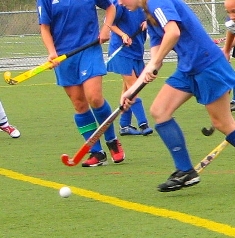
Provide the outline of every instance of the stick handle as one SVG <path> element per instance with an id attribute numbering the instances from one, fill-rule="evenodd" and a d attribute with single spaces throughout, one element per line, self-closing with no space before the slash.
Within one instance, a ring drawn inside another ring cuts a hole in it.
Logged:
<path id="1" fill-rule="evenodd" d="M 144 88 L 147 84 L 148 83 L 142 82 L 136 89 L 128 98 L 130 100 L 131 100 Z M 157 75 L 158 73 L 157 69 L 156 71 L 155 69 L 153 72 L 154 75 Z M 123 106 L 120 106 L 120 110 L 123 110 Z"/>
<path id="2" fill-rule="evenodd" d="M 121 46 L 120 45 L 118 49 L 117 49 L 109 56 L 107 62 L 106 60 L 106 64 L 112 59 L 113 59 L 114 56 L 120 51 L 121 51 L 121 49 L 125 46 L 124 42 Z M 142 28 L 140 27 L 134 34 L 130 36 L 130 38 L 134 38 L 136 36 L 141 32 L 142 32 Z"/>
<path id="3" fill-rule="evenodd" d="M 99 39 L 96 39 L 96 40 L 90 43 L 80 47 L 64 55 L 66 55 L 66 58 L 68 58 L 76 54 L 77 53 L 78 53 L 84 50 L 89 48 L 90 47 L 95 45 L 99 43 Z"/>

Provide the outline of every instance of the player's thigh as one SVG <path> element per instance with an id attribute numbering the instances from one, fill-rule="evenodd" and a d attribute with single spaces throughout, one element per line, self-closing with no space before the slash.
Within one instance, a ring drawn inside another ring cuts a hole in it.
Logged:
<path id="1" fill-rule="evenodd" d="M 185 102 L 190 98 L 192 97 L 192 94 L 175 88 L 167 84 L 164 84 L 160 91 L 158 93 L 151 106 L 150 110 L 151 114 L 155 119 L 158 123 L 160 123 L 169 120 L 172 116 L 175 110 L 178 108 Z"/>
<path id="2" fill-rule="evenodd" d="M 91 78 L 83 83 L 84 91 L 85 96 L 88 102 L 93 108 L 97 108 L 102 106 L 104 102 L 102 87 L 102 76 L 96 76 L 92 78 Z"/>

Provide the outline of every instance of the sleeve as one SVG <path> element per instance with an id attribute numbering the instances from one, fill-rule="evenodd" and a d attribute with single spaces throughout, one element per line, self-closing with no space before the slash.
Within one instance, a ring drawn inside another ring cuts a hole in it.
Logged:
<path id="1" fill-rule="evenodd" d="M 150 47 L 155 47 L 153 46 L 159 45 L 161 44 L 161 40 L 162 40 L 159 36 L 155 31 L 154 26 L 153 26 L 149 24 L 148 25 L 147 31 L 150 37 L 150 42 L 149 40 L 150 44 Z"/>
<path id="2" fill-rule="evenodd" d="M 100 8 L 104 10 L 106 10 L 111 4 L 112 6 L 112 1 L 110 0 L 95 0 L 95 4 Z"/>
<path id="3" fill-rule="evenodd" d="M 163 29 L 169 21 L 174 21 L 181 22 L 181 18 L 176 10 L 174 5 L 170 0 L 158 1 L 153 0 L 149 0 L 148 3 L 148 7 L 151 14 L 160 25 Z"/>
<path id="4" fill-rule="evenodd" d="M 123 11 L 123 7 L 122 6 L 118 4 L 117 0 L 114 0 L 113 3 L 115 5 L 116 9 L 116 13 L 115 18 L 113 24 L 116 25 L 117 25 L 119 21 L 122 17 Z"/>
<path id="5" fill-rule="evenodd" d="M 235 34 L 235 24 L 233 20 L 229 20 L 225 22 L 225 27 L 226 25 L 227 30 L 234 34 Z"/>
<path id="6" fill-rule="evenodd" d="M 46 0 L 37 0 L 37 9 L 39 24 L 43 24 L 50 25 L 51 21 L 51 5 L 50 1 Z"/>

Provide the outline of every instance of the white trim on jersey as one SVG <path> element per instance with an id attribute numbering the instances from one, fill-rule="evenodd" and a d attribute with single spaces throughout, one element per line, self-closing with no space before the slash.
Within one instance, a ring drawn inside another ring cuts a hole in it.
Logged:
<path id="1" fill-rule="evenodd" d="M 162 10 L 160 9 L 162 8 L 159 8 L 155 9 L 154 13 L 157 18 L 158 19 L 160 23 L 162 28 L 164 28 L 164 27 L 167 23 L 168 22 Z"/>

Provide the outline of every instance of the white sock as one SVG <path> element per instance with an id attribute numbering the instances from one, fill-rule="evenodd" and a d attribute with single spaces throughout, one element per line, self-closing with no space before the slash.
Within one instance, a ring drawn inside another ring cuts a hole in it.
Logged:
<path id="1" fill-rule="evenodd" d="M 1 102 L 0 103 L 0 125 L 1 127 L 5 127 L 9 126 L 8 119 L 7 117 L 4 109 Z"/>

